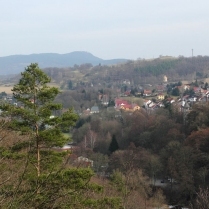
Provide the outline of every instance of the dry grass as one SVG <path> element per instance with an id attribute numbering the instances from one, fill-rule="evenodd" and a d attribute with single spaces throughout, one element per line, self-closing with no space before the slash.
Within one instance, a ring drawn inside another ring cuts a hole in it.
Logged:
<path id="1" fill-rule="evenodd" d="M 54 82 L 52 82 L 46 85 L 50 86 L 48 87 L 53 87 L 60 88 L 60 85 Z"/>
<path id="2" fill-rule="evenodd" d="M 3 85 L 0 85 L 0 92 L 4 92 L 8 94 L 12 94 L 12 91 L 10 90 L 14 87 L 11 85 L 7 86 Z"/>
<path id="3" fill-rule="evenodd" d="M 195 78 L 194 80 L 185 80 L 181 81 L 183 85 L 184 84 L 188 84 L 194 82 L 195 82 Z M 197 81 L 201 81 L 205 83 L 207 83 L 205 82 L 209 83 L 209 78 L 203 78 L 201 79 L 197 79 Z"/>
<path id="4" fill-rule="evenodd" d="M 122 97 L 123 99 L 129 101 L 131 103 L 135 103 L 141 106 L 143 105 L 143 100 L 144 102 L 143 98 L 135 97 Z"/>
<path id="5" fill-rule="evenodd" d="M 205 82 L 209 83 L 209 78 L 205 78 L 204 80 L 203 78 L 203 82 Z"/>
<path id="6" fill-rule="evenodd" d="M 73 71 L 74 73 L 75 78 L 73 79 L 80 80 L 78 79 L 82 80 L 84 76 L 81 72 L 77 71 Z"/>
<path id="7" fill-rule="evenodd" d="M 0 86 L 0 93 L 3 92 L 7 93 L 8 94 L 12 94 L 11 88 L 12 89 L 14 85 L 12 84 L 3 84 L 1 85 Z M 61 88 L 60 87 L 58 84 L 54 83 L 49 83 L 48 86 L 53 87 Z"/>

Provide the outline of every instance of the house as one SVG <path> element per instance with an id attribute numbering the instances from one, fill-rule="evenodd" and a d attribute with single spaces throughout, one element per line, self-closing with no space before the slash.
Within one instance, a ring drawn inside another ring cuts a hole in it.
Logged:
<path id="1" fill-rule="evenodd" d="M 122 105 L 128 105 L 129 104 L 128 101 L 118 98 L 116 98 L 115 101 L 115 107 L 116 109 L 120 109 Z"/>
<path id="2" fill-rule="evenodd" d="M 184 92 L 185 90 L 189 90 L 190 89 L 190 85 L 186 84 L 184 86 L 183 84 L 183 88 Z"/>
<path id="3" fill-rule="evenodd" d="M 158 94 L 157 97 L 158 100 L 164 100 L 165 99 L 165 95 L 163 94 Z"/>
<path id="4" fill-rule="evenodd" d="M 124 79 L 122 83 L 126 85 L 130 85 L 131 84 L 130 80 L 126 79 L 125 80 Z"/>
<path id="5" fill-rule="evenodd" d="M 167 98 L 166 101 L 171 104 L 175 102 L 176 101 L 172 98 Z"/>
<path id="6" fill-rule="evenodd" d="M 86 167 L 90 167 L 88 166 L 93 167 L 93 160 L 91 160 L 88 158 L 81 156 L 79 157 L 78 157 L 76 161 L 78 161 L 76 162 L 85 166 Z"/>
<path id="7" fill-rule="evenodd" d="M 150 100 L 144 100 L 144 105 L 146 109 L 149 105 L 150 104 L 153 102 Z"/>
<path id="8" fill-rule="evenodd" d="M 156 86 L 156 91 L 159 92 L 164 92 L 165 90 L 165 86 L 163 85 L 160 85 Z"/>
<path id="9" fill-rule="evenodd" d="M 133 111 L 140 110 L 140 106 L 134 103 L 133 105 L 132 103 L 132 107 Z"/>
<path id="10" fill-rule="evenodd" d="M 182 101 L 181 107 L 181 111 L 184 112 L 188 112 L 190 110 L 190 106 L 188 102 L 184 101 Z"/>
<path id="11" fill-rule="evenodd" d="M 202 95 L 203 96 L 205 97 L 206 95 L 208 98 L 209 92 L 208 90 L 204 90 L 203 88 Z"/>
<path id="12" fill-rule="evenodd" d="M 80 148 L 77 146 L 75 145 L 77 144 L 71 143 L 67 144 L 63 145 L 65 146 L 59 147 L 54 147 L 51 149 L 59 152 L 67 151 L 71 153 L 72 153 Z"/>
<path id="13" fill-rule="evenodd" d="M 187 100 L 191 102 L 196 102 L 197 101 L 197 97 L 192 97 Z"/>
<path id="14" fill-rule="evenodd" d="M 148 106 L 148 108 L 154 109 L 154 108 L 158 105 L 153 102 L 151 102 Z"/>
<path id="15" fill-rule="evenodd" d="M 99 100 L 101 103 L 102 104 L 107 106 L 109 103 L 109 95 L 105 94 L 99 94 Z"/>
<path id="16" fill-rule="evenodd" d="M 158 104 L 153 102 L 150 100 L 144 100 L 144 105 L 146 109 L 154 109 L 159 108 L 159 105 Z"/>
<path id="17" fill-rule="evenodd" d="M 144 90 L 143 95 L 144 96 L 151 96 L 152 92 L 151 90 Z"/>
<path id="18" fill-rule="evenodd" d="M 131 104 L 124 104 L 122 103 L 120 107 L 120 109 L 128 111 L 129 110 L 131 110 Z"/>
<path id="19" fill-rule="evenodd" d="M 90 115 L 90 111 L 91 111 L 89 108 L 85 110 L 84 109 L 83 114 L 85 116 L 89 116 Z"/>
<path id="20" fill-rule="evenodd" d="M 160 102 L 156 104 L 158 105 L 156 106 L 161 107 L 165 107 L 163 103 L 161 102 Z"/>
<path id="21" fill-rule="evenodd" d="M 199 93 L 203 93 L 205 91 L 200 87 L 193 87 L 193 89 L 196 94 Z"/>
<path id="22" fill-rule="evenodd" d="M 185 95 L 185 97 L 184 95 L 182 99 L 180 99 L 181 101 L 183 99 L 184 100 L 186 101 L 189 100 L 190 96 L 189 95 Z"/>
<path id="23" fill-rule="evenodd" d="M 29 99 L 29 100 L 33 105 L 34 103 L 34 99 Z"/>
<path id="24" fill-rule="evenodd" d="M 68 156 L 68 160 L 67 160 L 69 164 L 71 164 L 78 167 L 78 166 L 81 167 L 79 166 L 84 167 L 93 167 L 93 160 L 91 160 L 88 158 L 83 156 L 79 156 L 79 157 L 74 153 L 70 153 Z"/>
<path id="25" fill-rule="evenodd" d="M 90 115 L 91 114 L 99 113 L 99 109 L 98 106 L 93 106 L 90 111 Z"/>
<path id="26" fill-rule="evenodd" d="M 121 105 L 121 109 L 127 111 L 133 111 L 140 110 L 140 107 L 138 105 L 134 103 L 134 104 Z"/>
<path id="27" fill-rule="evenodd" d="M 131 90 L 128 90 L 124 92 L 123 95 L 124 96 L 130 96 L 131 92 Z"/>
<path id="28" fill-rule="evenodd" d="M 135 104 L 136 103 L 131 103 L 125 100 L 117 98 L 116 100 L 115 98 L 115 107 L 117 110 L 121 110 L 130 111 L 140 110 L 140 109 L 139 105 Z"/>

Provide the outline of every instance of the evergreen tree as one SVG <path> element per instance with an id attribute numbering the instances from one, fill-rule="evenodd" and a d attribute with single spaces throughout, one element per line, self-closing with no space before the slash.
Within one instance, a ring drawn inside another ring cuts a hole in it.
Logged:
<path id="1" fill-rule="evenodd" d="M 50 82 L 50 78 L 35 63 L 27 67 L 23 73 L 21 73 L 21 78 L 18 84 L 13 87 L 13 96 L 16 100 L 18 105 L 8 104 L 1 105 L 0 108 L 3 112 L 1 116 L 9 119 L 7 131 L 13 133 L 17 137 L 9 138 L 11 144 L 0 147 L 1 170 L 0 179 L 1 188 L 0 193 L 1 208 L 34 208 L 38 209 L 47 208 L 119 208 L 120 200 L 116 198 L 101 197 L 102 187 L 89 182 L 93 174 L 92 170 L 79 168 L 73 169 L 66 165 L 68 152 L 56 152 L 52 147 L 59 147 L 65 144 L 67 140 L 62 133 L 74 125 L 78 118 L 71 108 L 62 114 L 58 114 L 62 109 L 62 105 L 54 103 L 55 98 L 59 92 L 58 88 L 46 86 Z M 0 139 L 5 138 L 0 135 Z M 97 194 L 96 199 L 94 194 Z"/>
<path id="2" fill-rule="evenodd" d="M 208 87 L 208 83 L 206 82 L 204 86 L 204 89 L 207 89 Z"/>
<path id="3" fill-rule="evenodd" d="M 33 171 L 33 176 L 36 180 L 36 194 L 40 193 L 40 184 L 39 177 L 53 168 L 48 164 L 53 163 L 54 168 L 56 164 L 56 161 L 51 160 L 56 158 L 53 152 L 46 150 L 55 146 L 61 146 L 65 144 L 67 139 L 63 135 L 62 131 L 70 128 L 70 126 L 74 125 L 78 117 L 71 108 L 61 116 L 53 116 L 57 111 L 62 109 L 62 105 L 53 102 L 59 92 L 58 88 L 46 86 L 50 82 L 50 78 L 37 66 L 39 65 L 35 63 L 27 67 L 21 75 L 22 76 L 18 84 L 15 85 L 12 90 L 14 99 L 16 100 L 18 105 L 9 104 L 5 104 L 1 106 L 4 116 L 11 118 L 10 129 L 17 131 L 22 134 L 26 134 L 28 136 L 28 140 L 22 144 L 14 145 L 22 148 L 29 147 L 28 160 L 29 165 L 35 168 L 36 174 L 35 176 Z"/>
<path id="4" fill-rule="evenodd" d="M 119 146 L 117 141 L 115 135 L 113 135 L 112 138 L 111 142 L 109 146 L 109 151 L 111 154 L 120 148 L 119 147 Z"/>
<path id="5" fill-rule="evenodd" d="M 174 87 L 176 88 L 173 88 L 172 93 L 173 96 L 179 96 L 180 95 L 180 91 L 178 87 Z"/>
<path id="6" fill-rule="evenodd" d="M 34 148 L 35 153 L 36 151 L 36 159 L 34 164 L 37 172 L 37 176 L 40 176 L 42 168 L 41 163 L 41 150 L 55 146 L 62 146 L 66 142 L 66 138 L 62 135 L 62 130 L 68 129 L 77 122 L 78 116 L 72 111 L 74 110 L 70 109 L 61 116 L 53 116 L 57 111 L 62 109 L 62 105 L 53 102 L 55 98 L 59 92 L 58 88 L 46 86 L 50 82 L 50 78 L 37 66 L 39 65 L 35 63 L 27 67 L 23 73 L 21 73 L 21 78 L 18 84 L 17 84 L 12 88 L 14 100 L 15 98 L 19 106 L 15 106 L 11 104 L 7 104 L 1 107 L 4 112 L 4 116 L 8 116 L 12 119 L 10 128 L 30 135 L 30 143 Z"/>
<path id="7" fill-rule="evenodd" d="M 2 97 L 6 97 L 7 95 L 5 91 L 3 92 L 1 92 L 0 95 L 0 100 Z"/>
<path id="8" fill-rule="evenodd" d="M 73 84 L 71 80 L 69 80 L 68 83 L 68 89 L 72 90 L 71 89 L 73 88 Z"/>

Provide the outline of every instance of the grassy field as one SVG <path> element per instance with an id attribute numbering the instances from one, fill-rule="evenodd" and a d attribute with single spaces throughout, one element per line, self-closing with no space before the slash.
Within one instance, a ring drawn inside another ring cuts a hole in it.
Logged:
<path id="1" fill-rule="evenodd" d="M 123 99 L 128 101 L 132 103 L 132 102 L 137 104 L 141 106 L 143 105 L 143 98 L 135 97 L 122 97 Z"/>
<path id="2" fill-rule="evenodd" d="M 59 88 L 61 86 L 57 84 L 58 83 L 52 82 L 48 84 L 46 84 L 50 87 L 55 87 Z"/>
<path id="3" fill-rule="evenodd" d="M 0 92 L 4 92 L 8 94 L 12 94 L 12 93 L 11 89 L 14 87 L 11 85 L 12 86 L 8 85 L 10 86 L 0 85 Z"/>
<path id="4" fill-rule="evenodd" d="M 13 88 L 13 84 L 0 84 L 0 93 L 3 92 L 7 93 L 8 94 L 12 94 L 11 88 L 12 89 Z M 48 86 L 53 87 L 61 88 L 60 87 L 58 84 L 54 83 L 49 83 Z"/>

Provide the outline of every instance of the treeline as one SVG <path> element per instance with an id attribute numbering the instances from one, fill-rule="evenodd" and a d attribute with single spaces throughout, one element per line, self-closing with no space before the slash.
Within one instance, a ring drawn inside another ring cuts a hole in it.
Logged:
<path id="1" fill-rule="evenodd" d="M 188 57 L 190 58 L 182 57 L 175 58 L 173 57 L 163 58 L 159 58 L 148 60 L 141 60 L 129 61 L 123 64 L 119 64 L 110 66 L 106 65 L 101 65 L 93 66 L 89 63 L 84 64 L 80 65 L 74 65 L 74 67 L 64 68 L 47 68 L 43 70 L 52 78 L 52 82 L 54 82 L 60 86 L 62 90 L 73 89 L 78 89 L 82 87 L 89 87 L 92 83 L 94 87 L 98 86 L 102 87 L 115 88 L 120 87 L 121 82 L 125 79 L 128 79 L 131 83 L 132 86 L 142 85 L 148 83 L 154 84 L 163 82 L 163 76 L 166 75 L 169 82 L 175 82 L 181 80 L 187 80 L 192 81 L 196 79 L 203 79 L 208 77 L 209 73 L 209 56 L 198 56 L 196 57 Z M 12 79 L 15 83 L 19 76 Z M 70 81 L 71 85 L 68 85 Z"/>
<path id="2" fill-rule="evenodd" d="M 147 83 L 156 83 L 163 82 L 163 75 L 167 76 L 169 81 L 190 80 L 207 78 L 209 71 L 209 57 L 205 56 L 200 56 L 196 57 L 192 57 L 188 58 L 183 57 L 175 58 L 159 58 L 151 60 L 146 60 L 128 61 L 127 63 L 110 66 L 103 66 L 99 65 L 94 67 L 89 64 L 79 65 L 81 66 L 75 65 L 74 67 L 62 69 L 58 68 L 51 68 L 45 69 L 45 72 L 56 82 L 62 85 L 66 90 L 68 87 L 68 82 L 72 81 L 74 88 L 82 80 L 87 86 L 92 83 L 95 85 L 109 86 L 110 87 L 115 86 L 119 83 L 125 79 L 129 79 L 132 85 L 135 85 Z"/>
<path id="3" fill-rule="evenodd" d="M 171 69 L 175 69 L 175 68 L 179 61 L 179 59 L 175 59 L 163 60 L 158 59 L 154 61 L 150 61 L 149 63 L 145 62 L 142 62 L 139 67 L 138 67 L 134 69 L 137 73 L 139 73 L 141 77 L 147 77 L 151 75 L 153 76 L 157 76 L 165 74 L 168 74 Z"/>

